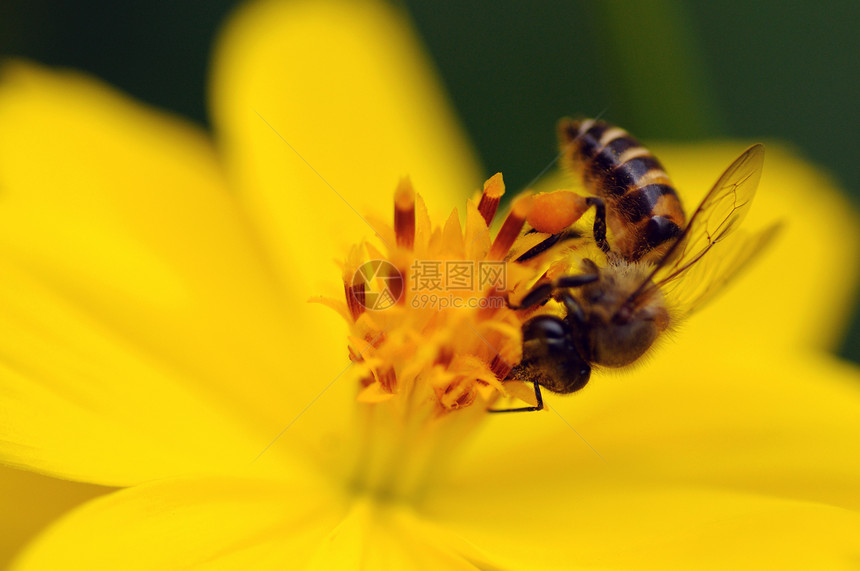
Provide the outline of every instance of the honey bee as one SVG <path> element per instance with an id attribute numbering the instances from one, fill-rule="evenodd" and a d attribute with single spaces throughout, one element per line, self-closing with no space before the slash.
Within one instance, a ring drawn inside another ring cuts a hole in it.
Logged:
<path id="1" fill-rule="evenodd" d="M 593 366 L 618 368 L 633 364 L 648 351 L 661 334 L 710 299 L 771 242 L 778 229 L 776 224 L 753 236 L 725 243 L 725 239 L 737 229 L 749 210 L 760 179 L 765 147 L 759 143 L 748 148 L 727 168 L 687 220 L 678 195 L 660 162 L 626 131 L 601 121 L 563 119 L 558 126 L 563 159 L 567 166 L 580 175 L 590 196 L 586 198 L 562 190 L 537 199 L 527 220 L 536 231 L 550 233 L 549 237 L 516 260 L 523 263 L 547 250 L 572 232 L 566 228 L 592 206 L 596 209 L 592 238 L 605 257 L 600 264 L 588 258 L 581 260 L 579 273 L 536 284 L 513 309 L 531 309 L 555 298 L 564 307 L 564 317 L 541 313 L 523 324 L 523 357 L 506 379 L 533 382 L 538 406 L 496 410 L 491 412 L 542 410 L 541 386 L 555 393 L 572 393 L 586 386 Z M 563 200 L 551 195 L 567 192 Z"/>

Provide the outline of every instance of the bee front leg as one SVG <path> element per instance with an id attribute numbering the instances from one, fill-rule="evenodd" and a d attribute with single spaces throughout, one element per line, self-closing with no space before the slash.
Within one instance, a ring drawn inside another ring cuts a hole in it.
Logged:
<path id="1" fill-rule="evenodd" d="M 571 337 L 577 352 L 580 357 L 590 355 L 590 350 L 587 332 L 588 330 L 585 312 L 582 306 L 570 292 L 566 291 L 561 294 L 561 300 L 565 307 L 566 311 L 566 320 L 571 330 Z M 581 387 L 588 381 L 587 376 L 582 383 Z"/>
<path id="2" fill-rule="evenodd" d="M 565 307 L 567 316 L 567 320 L 574 330 L 580 330 L 585 328 L 586 319 L 584 311 L 581 305 L 570 293 L 565 291 L 561 295 L 561 300 Z"/>

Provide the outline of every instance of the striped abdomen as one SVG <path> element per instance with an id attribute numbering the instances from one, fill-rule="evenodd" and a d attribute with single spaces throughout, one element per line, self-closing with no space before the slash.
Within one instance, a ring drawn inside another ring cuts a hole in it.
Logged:
<path id="1" fill-rule="evenodd" d="M 612 249 L 629 261 L 644 259 L 656 261 L 670 246 L 685 225 L 685 215 L 678 196 L 662 166 L 656 158 L 626 131 L 601 121 L 563 119 L 559 124 L 559 137 L 565 163 L 582 176 L 586 189 L 591 193 L 602 198 L 606 205 L 607 223 L 612 233 Z"/>

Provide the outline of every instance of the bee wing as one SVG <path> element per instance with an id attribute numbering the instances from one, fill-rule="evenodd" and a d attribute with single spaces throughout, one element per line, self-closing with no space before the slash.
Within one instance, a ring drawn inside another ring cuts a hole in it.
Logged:
<path id="1" fill-rule="evenodd" d="M 724 172 L 691 216 L 683 232 L 643 283 L 630 297 L 628 302 L 632 302 L 640 296 L 656 288 L 661 288 L 683 276 L 699 263 L 708 252 L 733 232 L 742 222 L 749 210 L 759 182 L 764 158 L 764 145 L 756 144 L 744 151 Z"/>
<path id="2" fill-rule="evenodd" d="M 765 250 L 779 233 L 783 227 L 779 222 L 753 235 L 737 235 L 720 246 L 719 251 L 716 255 L 709 256 L 689 268 L 685 273 L 683 280 L 675 280 L 667 285 L 664 290 L 674 306 L 682 315 L 686 315 L 703 307 L 725 289 L 725 287 L 744 271 L 752 260 Z"/>

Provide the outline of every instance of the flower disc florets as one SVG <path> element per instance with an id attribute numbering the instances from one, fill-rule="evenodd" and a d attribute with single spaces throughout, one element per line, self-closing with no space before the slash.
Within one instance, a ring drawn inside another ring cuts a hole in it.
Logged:
<path id="1" fill-rule="evenodd" d="M 511 300 L 518 299 L 553 266 L 543 255 L 522 263 L 516 259 L 548 236 L 537 232 L 521 234 L 532 200 L 529 195 L 516 198 L 498 233 L 489 230 L 505 187 L 500 173 L 487 180 L 479 199 L 467 201 L 464 226 L 456 209 L 442 225 L 433 225 L 421 196 L 415 194 L 408 179 L 402 180 L 395 194 L 394 227 L 374 221 L 381 243 L 380 249 L 368 242 L 353 247 L 342 267 L 346 304 L 337 305 L 350 325 L 349 356 L 361 372 L 362 386 L 357 400 L 373 404 L 397 399 L 404 410 L 429 405 L 437 415 L 474 405 L 485 408 L 503 394 L 529 395 L 513 383 L 502 384 L 513 367 L 521 361 L 522 325 L 532 312 L 511 309 Z"/>

